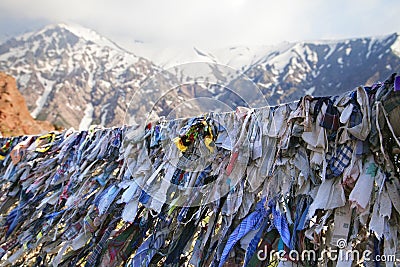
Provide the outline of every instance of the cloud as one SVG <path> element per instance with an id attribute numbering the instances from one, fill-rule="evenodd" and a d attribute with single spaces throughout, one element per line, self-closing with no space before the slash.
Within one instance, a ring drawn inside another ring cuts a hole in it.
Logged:
<path id="1" fill-rule="evenodd" d="M 74 22 L 93 29 L 119 42 L 126 43 L 132 42 L 136 39 L 168 46 L 180 46 L 195 45 L 203 47 L 217 47 L 235 44 L 266 44 L 277 43 L 285 40 L 291 41 L 326 38 L 342 38 L 385 34 L 400 30 L 396 22 L 397 16 L 395 10 L 400 10 L 400 1 L 392 0 L 379 1 L 375 0 L 348 0 L 327 1 L 317 0 L 313 1 L 305 0 L 292 1 L 288 0 L 271 1 L 267 0 L 206 0 L 200 1 L 180 0 L 158 1 L 119 0 L 111 1 L 101 0 L 69 1 L 47 0 L 1 0 L 0 5 L 0 10 L 11 19 L 18 19 L 22 21 Z"/>

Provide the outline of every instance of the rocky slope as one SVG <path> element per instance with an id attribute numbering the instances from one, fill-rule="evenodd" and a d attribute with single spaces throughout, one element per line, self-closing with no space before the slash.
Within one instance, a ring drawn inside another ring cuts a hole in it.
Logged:
<path id="1" fill-rule="evenodd" d="M 49 131 L 54 130 L 54 126 L 47 122 L 34 120 L 28 111 L 25 100 L 19 91 L 16 86 L 16 82 L 14 78 L 4 73 L 0 72 L 0 133 L 4 136 L 12 136 L 30 134 L 37 134 Z"/>

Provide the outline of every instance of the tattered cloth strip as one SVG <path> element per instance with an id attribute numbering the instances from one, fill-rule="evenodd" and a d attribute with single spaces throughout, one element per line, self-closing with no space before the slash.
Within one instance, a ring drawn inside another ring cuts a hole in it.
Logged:
<path id="1" fill-rule="evenodd" d="M 144 127 L 126 126 L 108 129 L 93 127 L 88 131 L 79 132 L 72 130 L 51 133 L 41 136 L 21 136 L 0 140 L 0 266 L 23 266 L 189 266 L 275 266 L 280 262 L 281 266 L 314 266 L 336 262 L 340 266 L 362 263 L 362 259 L 343 260 L 322 256 L 326 249 L 363 251 L 370 250 L 373 256 L 399 253 L 400 200 L 398 122 L 393 120 L 399 110 L 399 77 L 394 74 L 384 82 L 378 82 L 372 86 L 361 86 L 350 92 L 334 97 L 316 97 L 306 96 L 297 102 L 257 109 L 240 108 L 235 112 L 216 114 L 212 113 L 196 118 L 154 122 Z M 314 258 L 294 257 L 303 253 L 314 254 Z M 281 258 L 272 256 L 271 250 L 280 251 Z"/>

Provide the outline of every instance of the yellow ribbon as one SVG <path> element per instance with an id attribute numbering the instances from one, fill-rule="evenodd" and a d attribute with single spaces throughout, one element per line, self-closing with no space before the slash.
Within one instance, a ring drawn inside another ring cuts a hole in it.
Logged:
<path id="1" fill-rule="evenodd" d="M 182 142 L 182 141 L 180 137 L 176 137 L 178 138 L 173 139 L 173 141 L 177 147 L 181 152 L 185 152 L 187 149 L 187 148 Z"/>
<path id="2" fill-rule="evenodd" d="M 37 139 L 35 142 L 37 146 L 35 150 L 37 152 L 45 152 L 49 150 L 55 138 L 55 133 L 48 133 L 50 134 L 46 134 L 39 137 Z M 44 141 L 48 140 L 47 141 L 47 142 Z"/>
<path id="3" fill-rule="evenodd" d="M 204 139 L 205 144 L 207 148 L 208 148 L 211 153 L 215 152 L 214 151 L 214 144 L 212 138 L 213 137 L 206 136 Z"/>
<path id="4" fill-rule="evenodd" d="M 12 138 L 5 143 L 7 144 L 5 144 L 1 147 L 1 151 L 4 153 L 8 152 L 8 151 L 12 145 L 13 141 L 13 138 Z M 5 155 L 1 155 L 0 153 L 0 160 L 4 160 L 6 156 Z"/>

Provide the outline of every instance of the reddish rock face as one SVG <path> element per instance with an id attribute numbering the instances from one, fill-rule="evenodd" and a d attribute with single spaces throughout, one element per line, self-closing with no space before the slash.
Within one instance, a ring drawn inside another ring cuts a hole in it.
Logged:
<path id="1" fill-rule="evenodd" d="M 54 130 L 54 126 L 47 122 L 34 120 L 28 111 L 25 100 L 17 88 L 15 79 L 7 74 L 0 72 L 0 131 L 3 136 L 13 136 L 29 134 L 38 134 Z"/>

